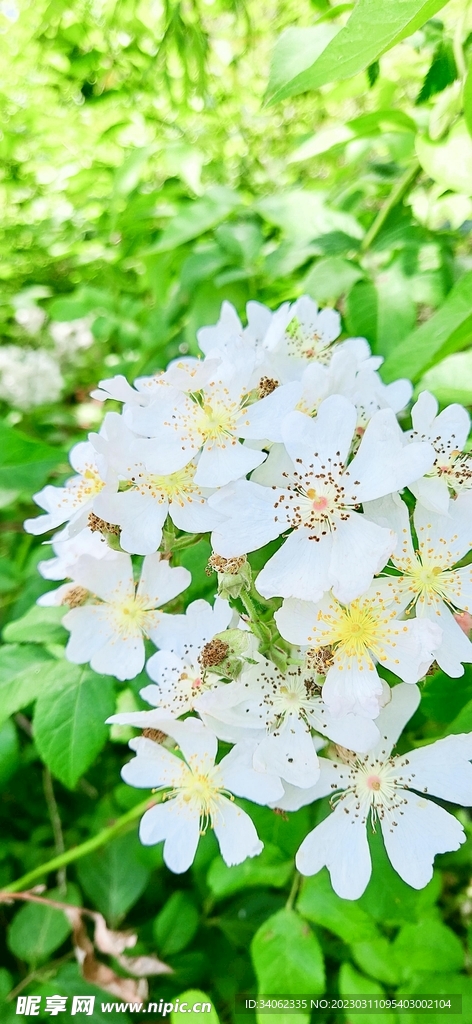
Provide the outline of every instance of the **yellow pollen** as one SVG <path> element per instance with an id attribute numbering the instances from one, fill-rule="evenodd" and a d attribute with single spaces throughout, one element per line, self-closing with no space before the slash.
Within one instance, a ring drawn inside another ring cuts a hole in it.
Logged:
<path id="1" fill-rule="evenodd" d="M 384 635 L 385 631 L 379 620 L 369 607 L 361 607 L 355 600 L 348 608 L 340 609 L 340 617 L 333 627 L 331 638 L 332 643 L 338 645 L 348 657 L 362 657 L 368 650 L 372 651 L 376 649 L 378 640 Z"/>
<path id="2" fill-rule="evenodd" d="M 375 791 L 379 791 L 381 788 L 381 780 L 377 775 L 373 775 L 368 777 L 366 781 L 368 788 Z"/>

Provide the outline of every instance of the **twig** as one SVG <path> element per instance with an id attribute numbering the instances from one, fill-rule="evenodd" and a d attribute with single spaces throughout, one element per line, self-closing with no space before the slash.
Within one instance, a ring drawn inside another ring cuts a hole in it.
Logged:
<path id="1" fill-rule="evenodd" d="M 60 815 L 54 792 L 52 777 L 49 770 L 46 766 L 43 773 L 43 788 L 54 837 L 55 852 L 59 855 L 65 853 L 65 846 Z M 67 885 L 67 878 L 65 865 L 57 871 L 57 881 L 60 891 L 65 894 Z"/>
<path id="2" fill-rule="evenodd" d="M 368 229 L 360 247 L 362 254 L 368 250 L 379 233 L 393 208 L 399 203 L 415 180 L 421 169 L 420 164 L 416 160 L 414 163 L 399 180 Z"/>
<path id="3" fill-rule="evenodd" d="M 161 801 L 163 795 L 158 794 L 143 801 L 116 820 L 114 824 L 104 829 L 96 835 L 78 846 L 61 854 L 38 866 L 4 888 L 0 893 L 0 898 L 5 893 L 14 893 L 26 889 L 34 882 L 47 874 L 75 861 L 105 845 L 123 831 L 148 809 Z"/>

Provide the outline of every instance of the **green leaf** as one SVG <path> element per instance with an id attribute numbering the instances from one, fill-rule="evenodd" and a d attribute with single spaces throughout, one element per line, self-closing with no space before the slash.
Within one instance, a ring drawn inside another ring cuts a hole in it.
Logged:
<path id="1" fill-rule="evenodd" d="M 299 913 L 310 921 L 331 931 L 348 944 L 373 940 L 378 936 L 377 926 L 370 916 L 355 902 L 344 900 L 336 894 L 332 888 L 328 872 L 325 867 L 314 876 L 304 879 L 297 903 L 297 909 Z"/>
<path id="2" fill-rule="evenodd" d="M 135 833 L 129 833 L 116 838 L 100 849 L 80 860 L 78 864 L 78 874 L 80 883 L 89 898 L 110 923 L 114 925 L 139 898 L 146 888 L 151 872 L 140 859 L 141 846 Z"/>
<path id="3" fill-rule="evenodd" d="M 62 607 L 33 605 L 22 617 L 7 624 L 3 631 L 3 639 L 8 642 L 19 643 L 65 643 L 68 637 L 68 633 L 61 623 L 66 610 Z"/>
<path id="4" fill-rule="evenodd" d="M 353 285 L 364 276 L 363 271 L 355 264 L 336 256 L 332 256 L 319 260 L 310 271 L 303 282 L 303 291 L 320 303 L 337 300 L 341 296 L 349 292 Z"/>
<path id="5" fill-rule="evenodd" d="M 468 337 L 472 337 L 472 305 L 471 301 L 472 281 L 472 271 L 463 275 L 451 291 L 443 304 L 430 319 L 410 333 L 387 358 L 382 368 L 382 376 L 385 381 L 389 382 L 401 376 L 406 376 L 416 381 L 420 375 L 450 351 L 451 344 L 455 344 L 457 349 L 465 346 Z"/>
<path id="6" fill-rule="evenodd" d="M 51 771 L 65 786 L 72 789 L 103 747 L 107 739 L 108 731 L 105 721 L 114 711 L 114 685 L 111 677 L 98 675 L 89 669 L 64 662 L 55 671 L 62 674 L 56 685 L 40 694 L 36 704 L 33 726 L 35 742 L 40 756 Z"/>
<path id="7" fill-rule="evenodd" d="M 44 962 L 57 949 L 61 946 L 71 931 L 71 926 L 66 916 L 62 911 L 40 904 L 31 902 L 22 906 L 16 914 L 8 929 L 7 940 L 10 951 L 21 960 L 34 964 Z M 65 894 L 60 889 L 52 889 L 45 894 L 47 898 L 54 899 L 79 906 L 81 901 L 79 892 L 76 886 L 69 885 Z"/>
<path id="8" fill-rule="evenodd" d="M 191 942 L 198 928 L 199 920 L 199 914 L 195 904 L 190 894 L 182 890 L 176 890 L 170 897 L 154 921 L 153 930 L 158 950 L 163 958 L 181 951 Z"/>
<path id="9" fill-rule="evenodd" d="M 325 977 L 323 955 L 319 941 L 308 924 L 293 910 L 285 908 L 267 919 L 256 933 L 251 945 L 251 953 L 258 984 L 258 994 L 279 994 L 296 995 L 305 994 L 318 995 L 324 991 Z M 279 1023 L 285 1014 L 277 1015 Z"/>
<path id="10" fill-rule="evenodd" d="M 440 874 L 436 873 L 426 887 L 421 890 L 415 890 L 404 882 L 392 867 L 386 853 L 380 831 L 369 835 L 369 843 L 373 866 L 372 875 L 366 890 L 357 904 L 378 922 L 387 926 L 401 924 L 405 922 L 419 919 L 437 900 L 441 886 Z"/>
<path id="11" fill-rule="evenodd" d="M 462 970 L 464 963 L 464 950 L 458 936 L 439 920 L 426 918 L 417 923 L 410 923 L 403 926 L 394 941 L 393 946 L 396 958 L 402 970 L 404 978 L 411 977 L 419 971 L 435 971 L 444 972 Z"/>
<path id="12" fill-rule="evenodd" d="M 310 67 L 337 33 L 336 27 L 324 20 L 314 26 L 301 28 L 293 27 L 286 29 L 277 40 L 272 56 L 266 96 L 266 100 L 274 103 L 285 95 L 285 86 L 290 82 L 301 72 Z"/>
<path id="13" fill-rule="evenodd" d="M 416 307 L 410 295 L 408 281 L 400 272 L 398 264 L 394 264 L 391 268 L 379 274 L 376 281 L 377 295 L 377 336 L 374 348 L 375 353 L 386 357 L 390 352 L 394 351 L 403 339 L 411 332 L 415 325 L 416 315 Z"/>
<path id="14" fill-rule="evenodd" d="M 204 1019 L 207 1024 L 219 1024 L 219 1018 L 213 1004 L 213 1000 L 203 992 L 197 989 L 189 989 L 184 992 L 178 997 L 180 1006 L 178 1010 L 173 1010 L 170 1016 L 171 1024 L 181 1024 L 182 1014 L 180 1009 L 183 1003 L 187 1003 L 188 1007 L 185 1013 L 185 1019 L 188 1020 L 189 1016 L 198 1016 L 200 1021 L 201 1011 L 200 1007 L 205 1003 L 211 1006 L 210 1011 L 205 1011 L 205 1015 Z M 190 1009 L 197 1004 L 199 1004 L 199 1010 L 194 1010 Z"/>
<path id="15" fill-rule="evenodd" d="M 383 936 L 377 935 L 374 939 L 352 943 L 352 956 L 359 967 L 369 975 L 391 987 L 397 985 L 400 980 L 400 974 L 392 944 Z"/>
<path id="16" fill-rule="evenodd" d="M 463 95 L 464 115 L 466 124 L 470 135 L 472 136 L 472 64 L 468 70 L 467 76 L 464 84 Z"/>
<path id="17" fill-rule="evenodd" d="M 348 963 L 343 963 L 339 972 L 339 994 L 344 997 L 361 997 L 369 996 L 381 998 L 385 998 L 385 992 L 379 984 L 366 976 L 359 973 Z M 347 1009 L 346 1016 L 347 1024 L 372 1024 L 372 1013 L 356 1010 L 355 1014 L 350 1015 Z M 395 1013 L 387 1011 L 381 1012 L 375 1012 L 375 1018 L 378 1024 L 393 1024 L 398 1019 Z"/>
<path id="18" fill-rule="evenodd" d="M 42 690 L 49 667 L 55 663 L 51 657 L 38 645 L 31 644 L 27 645 L 5 645 L 0 648 L 0 722 L 5 721 L 8 717 L 32 702 Z"/>
<path id="19" fill-rule="evenodd" d="M 327 199 L 326 193 L 320 190 L 296 188 L 266 196 L 257 203 L 256 208 L 265 220 L 281 228 L 288 238 L 295 239 L 299 242 L 306 242 L 335 231 L 344 232 L 354 238 L 362 239 L 364 231 L 356 219 L 350 214 L 329 208 L 326 203 Z"/>
<path id="20" fill-rule="evenodd" d="M 292 861 L 287 859 L 286 855 L 270 844 L 266 844 L 261 854 L 253 858 L 249 858 L 241 864 L 230 867 L 226 865 L 221 857 L 214 858 L 208 873 L 207 882 L 214 897 L 219 899 L 249 887 L 264 885 L 276 888 L 281 888 L 287 884 L 293 870 Z"/>
<path id="21" fill-rule="evenodd" d="M 418 29 L 445 5 L 446 0 L 393 0 L 358 0 L 352 14 L 347 23 L 320 53 L 318 48 L 313 44 L 312 64 L 293 76 L 296 48 L 295 39 L 292 44 L 293 56 L 288 53 L 289 46 L 285 47 L 281 58 L 276 61 L 271 71 L 272 79 L 278 82 L 277 92 L 271 98 L 272 102 L 310 90 L 317 89 L 329 82 L 350 78 L 372 65 L 382 54 Z M 308 60 L 308 53 L 304 52 L 304 62 Z M 282 69 L 288 69 L 284 78 Z"/>
<path id="22" fill-rule="evenodd" d="M 365 337 L 372 345 L 376 345 L 377 337 L 378 305 L 378 292 L 371 281 L 358 281 L 349 293 L 346 303 L 346 319 L 347 327 L 351 335 Z"/>
<path id="23" fill-rule="evenodd" d="M 17 733 L 15 725 L 12 721 L 8 720 L 0 727 L 0 788 L 2 788 L 9 779 L 15 772 L 19 764 L 19 745 Z"/>
<path id="24" fill-rule="evenodd" d="M 472 731 L 472 700 L 470 700 L 461 710 L 455 719 L 448 725 L 447 734 L 459 734 Z"/>
<path id="25" fill-rule="evenodd" d="M 61 449 L 33 440 L 15 429 L 3 423 L 0 426 L 0 488 L 7 490 L 15 489 L 31 491 L 41 486 L 52 469 L 65 460 L 65 456 Z"/>
<path id="26" fill-rule="evenodd" d="M 460 119 L 453 126 L 446 139 L 438 142 L 432 142 L 425 137 L 418 135 L 416 141 L 416 151 L 418 159 L 423 169 L 432 179 L 443 187 L 467 196 L 472 195 L 472 140 L 464 119 Z"/>
<path id="27" fill-rule="evenodd" d="M 176 214 L 164 230 L 158 243 L 150 252 L 165 252 L 173 249 L 208 231 L 225 219 L 228 215 L 240 202 L 239 196 L 230 189 L 215 186 L 203 197 L 182 207 L 181 211 Z"/>
<path id="28" fill-rule="evenodd" d="M 435 394 L 441 404 L 458 403 L 466 405 L 472 405 L 472 349 L 465 352 L 452 354 L 426 372 L 419 383 L 417 390 L 428 390 Z"/>
<path id="29" fill-rule="evenodd" d="M 426 75 L 420 91 L 416 100 L 416 106 L 424 103 L 433 96 L 441 92 L 456 80 L 457 76 L 457 70 L 452 46 L 449 40 L 442 39 L 439 43 L 434 53 L 432 62 Z"/>

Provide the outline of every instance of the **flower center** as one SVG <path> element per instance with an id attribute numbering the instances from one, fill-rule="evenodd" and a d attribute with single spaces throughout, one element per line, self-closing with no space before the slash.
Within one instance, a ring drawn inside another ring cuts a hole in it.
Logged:
<path id="1" fill-rule="evenodd" d="M 328 500 L 325 495 L 317 494 L 316 490 L 310 488 L 307 492 L 307 497 L 311 500 L 313 511 L 325 511 L 328 507 Z"/>
<path id="2" fill-rule="evenodd" d="M 370 607 L 360 606 L 358 602 L 353 602 L 348 608 L 339 608 L 340 615 L 337 622 L 333 624 L 331 642 L 340 647 L 343 653 L 349 657 L 362 657 L 368 650 L 375 651 L 379 640 L 385 633 L 380 621 L 375 615 Z"/>
<path id="3" fill-rule="evenodd" d="M 236 431 L 236 420 L 239 410 L 236 403 L 232 402 L 227 405 L 217 399 L 211 403 L 207 401 L 203 406 L 197 419 L 198 428 L 206 441 L 220 439 L 225 436 L 233 436 Z"/>
<path id="4" fill-rule="evenodd" d="M 146 625 L 149 614 L 149 610 L 145 607 L 146 601 L 143 597 L 136 596 L 127 598 L 123 601 L 112 606 L 114 617 L 114 621 L 122 638 L 127 639 L 133 637 L 139 637 L 146 632 Z"/>

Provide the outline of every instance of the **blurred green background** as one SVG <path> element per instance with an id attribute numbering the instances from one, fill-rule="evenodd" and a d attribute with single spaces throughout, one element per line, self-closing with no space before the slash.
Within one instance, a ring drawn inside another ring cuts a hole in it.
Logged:
<path id="1" fill-rule="evenodd" d="M 117 681 L 60 661 L 66 637 L 54 609 L 35 609 L 34 601 L 48 586 L 35 567 L 51 550 L 21 530 L 24 516 L 33 514 L 31 495 L 47 481 L 60 482 L 67 476 L 67 450 L 101 421 L 102 406 L 88 396 L 101 377 L 151 373 L 179 354 L 196 353 L 196 329 L 217 320 L 223 299 L 233 302 L 242 317 L 249 298 L 276 305 L 304 294 L 341 310 L 344 335 L 363 335 L 385 360 L 384 380 L 405 375 L 434 391 L 440 401 L 472 404 L 472 77 L 472 8 L 465 0 L 337 3 L 318 0 L 0 0 L 0 334 L 0 607 L 4 638 L 0 653 L 0 883 L 4 885 L 105 829 L 144 796 L 118 782 L 128 733 L 101 725 L 112 709 L 132 706 L 143 679 L 117 689 Z M 254 818 L 267 847 L 262 856 L 238 868 L 225 868 L 210 833 L 203 839 L 193 871 L 178 879 L 163 869 L 161 849 L 142 850 L 132 828 L 71 865 L 67 875 L 47 876 L 56 897 L 102 911 L 109 924 L 138 931 L 135 953 L 162 957 L 174 973 L 149 978 L 152 999 L 171 998 L 190 988 L 204 989 L 223 1022 L 233 1022 L 235 992 L 321 993 L 461 992 L 471 1009 L 472 837 L 458 853 L 438 858 L 434 881 L 420 894 L 404 885 L 388 867 L 378 836 L 372 837 L 375 874 L 365 896 L 354 905 L 337 899 L 324 872 L 292 891 L 293 855 L 318 806 L 285 818 L 257 807 Z M 95 1021 L 114 1018 L 98 1006 L 114 997 L 81 978 L 63 913 L 39 906 L 0 906 L 4 925 L 0 997 L 6 997 L 1 1024 L 15 1020 L 15 994 L 96 993 Z M 421 710 L 410 725 L 414 743 L 472 729 L 472 672 L 451 682 L 439 672 L 426 680 Z M 186 600 L 214 594 L 214 582 L 203 572 L 210 549 L 204 540 L 185 557 L 194 579 Z M 385 25 L 400 7 L 412 16 L 383 43 Z M 408 1013 L 398 1017 L 406 1024 L 448 1019 L 440 1015 Z M 376 1019 L 394 1023 L 398 1016 L 392 1010 L 377 1017 L 352 1015 L 357 1024 Z M 314 1018 L 327 1024 L 352 1019 L 341 1012 L 326 1012 Z M 307 1016 L 279 1015 L 280 1024 L 306 1024 Z M 336 36 L 360 16 L 359 35 Z M 321 56 L 339 42 L 341 59 Z M 119 962 L 101 955 L 121 975 L 127 974 Z M 470 837 L 468 815 L 459 812 Z"/>

